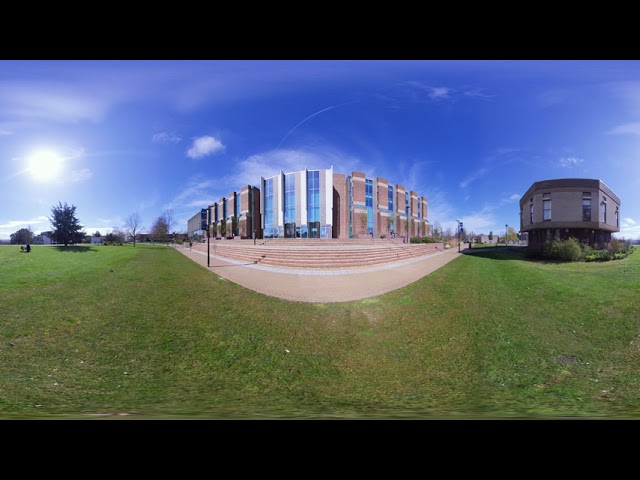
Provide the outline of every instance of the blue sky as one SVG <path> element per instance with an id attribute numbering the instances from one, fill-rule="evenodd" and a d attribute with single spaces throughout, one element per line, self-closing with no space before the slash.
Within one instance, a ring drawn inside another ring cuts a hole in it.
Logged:
<path id="1" fill-rule="evenodd" d="M 333 168 L 337 172 L 363 171 L 371 177 L 380 176 L 428 196 L 430 222 L 453 228 L 459 219 L 475 233 L 503 232 L 505 223 L 519 229 L 518 200 L 534 181 L 555 178 L 595 178 L 603 180 L 621 199 L 621 236 L 640 239 L 640 61 L 425 61 L 269 61 L 0 61 L 0 240 L 29 224 L 35 233 L 50 230 L 51 207 L 60 201 L 77 206 L 76 214 L 88 233 L 122 227 L 128 214 L 139 212 L 147 229 L 164 210 L 172 209 L 177 231 L 186 231 L 186 221 L 198 210 L 246 184 L 258 185 L 260 177 L 288 170 Z"/>

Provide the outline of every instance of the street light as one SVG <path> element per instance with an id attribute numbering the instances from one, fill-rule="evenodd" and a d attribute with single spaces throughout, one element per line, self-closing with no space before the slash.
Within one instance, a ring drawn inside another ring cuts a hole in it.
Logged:
<path id="1" fill-rule="evenodd" d="M 505 247 L 507 244 L 508 228 L 508 224 L 505 224 Z"/>
<path id="2" fill-rule="evenodd" d="M 460 245 L 461 239 L 461 233 L 463 225 L 463 222 L 456 220 L 458 224 L 458 241 L 459 253 L 461 250 L 461 243 Z"/>

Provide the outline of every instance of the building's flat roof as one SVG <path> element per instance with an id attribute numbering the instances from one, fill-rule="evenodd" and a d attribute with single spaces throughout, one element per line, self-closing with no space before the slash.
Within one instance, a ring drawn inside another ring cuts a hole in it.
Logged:
<path id="1" fill-rule="evenodd" d="M 565 178 L 561 179 L 553 179 L 538 181 L 534 182 L 520 199 L 521 207 L 526 200 L 534 191 L 546 189 L 569 187 L 592 188 L 596 188 L 602 190 L 619 204 L 620 204 L 620 199 L 604 182 L 598 179 L 574 178 Z"/>

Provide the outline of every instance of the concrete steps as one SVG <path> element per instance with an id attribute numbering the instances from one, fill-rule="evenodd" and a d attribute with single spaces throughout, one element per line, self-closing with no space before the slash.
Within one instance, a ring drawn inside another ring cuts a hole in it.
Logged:
<path id="1" fill-rule="evenodd" d="M 406 260 L 434 253 L 443 248 L 436 244 L 396 244 L 381 239 L 363 240 L 334 241 L 330 240 L 279 239 L 263 245 L 253 245 L 253 240 L 215 241 L 210 244 L 210 254 L 221 257 L 249 263 L 282 267 L 303 268 L 317 268 L 332 269 L 375 265 Z M 193 249 L 203 252 L 208 251 L 206 242 L 193 245 Z"/>

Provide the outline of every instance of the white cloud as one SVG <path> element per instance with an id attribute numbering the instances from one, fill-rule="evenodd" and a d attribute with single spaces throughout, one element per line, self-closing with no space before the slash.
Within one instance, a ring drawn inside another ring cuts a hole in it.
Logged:
<path id="1" fill-rule="evenodd" d="M 633 219 L 629 217 L 625 217 L 624 220 L 626 222 L 629 224 L 634 225 L 636 225 L 636 223 Z"/>
<path id="2" fill-rule="evenodd" d="M 208 198 L 200 198 L 183 205 L 182 206 L 186 208 L 205 208 L 210 205 L 215 201 L 212 196 Z"/>
<path id="3" fill-rule="evenodd" d="M 585 160 L 577 157 L 561 157 L 558 162 L 558 166 L 565 168 L 570 168 L 582 165 L 584 161 Z"/>
<path id="4" fill-rule="evenodd" d="M 453 102 L 463 98 L 472 99 L 481 99 L 486 100 L 494 98 L 496 95 L 489 95 L 479 88 L 463 86 L 459 88 L 453 88 L 445 86 L 433 86 L 427 85 L 419 81 L 409 81 L 402 84 L 409 87 L 409 92 L 413 100 L 426 100 L 424 94 L 429 99 L 435 101 L 441 101 L 445 100 Z"/>
<path id="5" fill-rule="evenodd" d="M 7 223 L 0 224 L 0 238 L 10 239 L 10 235 L 22 228 L 27 228 L 31 226 L 34 233 L 39 234 L 40 230 L 33 227 L 45 223 L 49 224 L 49 218 L 45 216 L 39 216 L 28 220 L 12 220 L 5 222 Z M 46 230 L 49 228 L 44 228 L 42 230 Z"/>
<path id="6" fill-rule="evenodd" d="M 470 175 L 462 181 L 459 184 L 461 188 L 466 188 L 469 184 L 485 175 L 489 171 L 487 168 L 483 167 L 478 170 Z"/>
<path id="7" fill-rule="evenodd" d="M 75 86 L 52 82 L 0 82 L 0 107 L 5 115 L 15 118 L 26 119 L 41 119 L 53 121 L 74 122 L 81 120 L 87 120 L 98 121 L 103 117 L 109 107 L 110 102 L 106 91 L 98 93 L 85 89 L 78 90 Z"/>
<path id="8" fill-rule="evenodd" d="M 14 132 L 5 129 L 1 129 L 0 127 L 0 136 L 6 136 L 14 134 L 12 133 Z"/>
<path id="9" fill-rule="evenodd" d="M 428 94 L 429 97 L 433 99 L 445 99 L 450 98 L 451 93 L 452 91 L 453 90 L 447 87 L 429 87 L 431 91 Z"/>
<path id="10" fill-rule="evenodd" d="M 640 122 L 633 122 L 619 125 L 604 133 L 607 134 L 632 134 L 640 137 Z"/>
<path id="11" fill-rule="evenodd" d="M 84 168 L 80 170 L 71 171 L 69 178 L 72 183 L 80 183 L 90 179 L 92 176 L 92 171 L 88 168 Z"/>
<path id="12" fill-rule="evenodd" d="M 15 220 L 9 221 L 4 224 L 0 224 L 0 229 L 3 229 L 19 227 L 21 228 L 24 227 L 26 228 L 28 225 L 37 224 L 49 221 L 49 218 L 45 216 L 40 216 L 27 220 Z"/>
<path id="13" fill-rule="evenodd" d="M 163 209 L 186 208 L 192 207 L 194 202 L 204 198 L 216 198 L 213 194 L 213 189 L 214 185 L 225 184 L 224 182 L 215 182 L 211 180 L 203 180 L 199 177 L 195 177 L 190 180 L 185 188 L 168 203 L 163 206 Z M 203 208 L 207 205 L 199 205 L 199 208 Z M 226 192 L 222 195 L 226 196 L 228 192 Z"/>
<path id="14" fill-rule="evenodd" d="M 152 143 L 163 144 L 174 144 L 178 143 L 183 139 L 179 135 L 173 132 L 160 132 L 153 135 L 152 139 Z"/>
<path id="15" fill-rule="evenodd" d="M 624 237 L 626 239 L 640 239 L 640 225 L 630 225 L 622 223 L 620 227 L 620 232 L 615 233 L 614 235 L 616 238 L 620 238 Z"/>
<path id="16" fill-rule="evenodd" d="M 522 197 L 518 194 L 513 194 L 507 199 L 510 201 L 516 201 L 520 199 Z"/>
<path id="17" fill-rule="evenodd" d="M 377 175 L 374 169 L 366 167 L 361 160 L 337 150 L 325 147 L 321 149 L 312 150 L 292 149 L 272 150 L 253 155 L 239 162 L 235 173 L 222 179 L 223 184 L 234 186 L 231 188 L 239 188 L 244 185 L 258 185 L 260 176 L 266 178 L 276 175 L 282 171 L 286 173 L 305 169 L 325 169 L 332 165 L 334 172 L 348 174 L 353 171 L 366 171 L 369 176 L 373 177 Z M 221 192 L 221 195 L 225 195 L 229 192 Z"/>
<path id="18" fill-rule="evenodd" d="M 194 141 L 191 148 L 187 152 L 187 156 L 194 159 L 200 158 L 204 156 L 210 155 L 224 151 L 226 147 L 217 139 L 211 136 L 204 136 L 200 137 L 197 137 Z"/>

